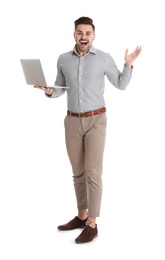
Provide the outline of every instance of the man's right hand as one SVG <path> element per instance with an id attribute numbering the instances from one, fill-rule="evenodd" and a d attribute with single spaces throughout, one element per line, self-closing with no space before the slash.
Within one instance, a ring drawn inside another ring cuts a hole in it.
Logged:
<path id="1" fill-rule="evenodd" d="M 53 87 L 48 87 L 36 85 L 35 84 L 34 88 L 37 88 L 42 90 L 45 91 L 45 94 L 50 95 L 52 95 L 53 89 Z"/>

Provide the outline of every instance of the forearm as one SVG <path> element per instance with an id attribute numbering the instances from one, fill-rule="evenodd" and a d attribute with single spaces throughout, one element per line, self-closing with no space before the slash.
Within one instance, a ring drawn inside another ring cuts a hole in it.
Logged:
<path id="1" fill-rule="evenodd" d="M 122 72 L 119 78 L 118 84 L 118 88 L 122 90 L 125 90 L 129 83 L 132 76 L 132 72 L 133 66 L 130 67 L 132 68 L 128 68 L 125 63 L 124 66 L 124 67 Z"/>
<path id="2" fill-rule="evenodd" d="M 124 64 L 123 70 L 121 73 L 116 66 L 117 65 L 113 65 L 107 73 L 107 76 L 112 85 L 119 89 L 124 90 L 125 90 L 130 81 L 130 80 L 132 76 L 132 71 L 133 67 L 131 68 L 127 68 Z"/>

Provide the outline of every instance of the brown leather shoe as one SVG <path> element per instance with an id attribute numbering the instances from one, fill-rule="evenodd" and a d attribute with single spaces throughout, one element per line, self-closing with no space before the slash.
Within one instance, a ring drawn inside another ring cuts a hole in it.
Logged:
<path id="1" fill-rule="evenodd" d="M 76 216 L 76 217 L 67 223 L 62 225 L 58 226 L 58 229 L 61 231 L 65 231 L 72 230 L 78 228 L 84 228 L 86 224 L 87 218 L 85 220 L 81 220 L 80 218 Z"/>
<path id="2" fill-rule="evenodd" d="M 75 239 L 75 242 L 81 244 L 79 243 L 84 243 L 91 242 L 94 238 L 98 236 L 98 232 L 97 225 L 96 223 L 95 228 L 89 227 L 91 226 L 86 226 L 79 236 Z"/>

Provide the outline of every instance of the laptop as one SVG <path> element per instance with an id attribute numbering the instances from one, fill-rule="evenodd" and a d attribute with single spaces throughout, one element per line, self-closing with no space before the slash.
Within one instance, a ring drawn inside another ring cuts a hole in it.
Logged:
<path id="1" fill-rule="evenodd" d="M 56 88 L 66 88 L 68 87 L 54 86 L 47 85 L 47 83 L 44 74 L 40 59 L 20 59 L 21 64 L 25 78 L 27 84 L 35 86 L 35 85 L 48 87 L 48 86 Z"/>

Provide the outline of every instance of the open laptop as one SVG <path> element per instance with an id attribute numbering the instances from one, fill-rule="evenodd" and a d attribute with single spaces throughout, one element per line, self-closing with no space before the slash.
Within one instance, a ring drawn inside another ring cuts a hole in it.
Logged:
<path id="1" fill-rule="evenodd" d="M 68 87 L 53 86 L 47 85 L 47 84 L 42 67 L 40 59 L 20 59 L 20 60 L 22 67 L 26 82 L 28 85 L 32 85 L 34 86 L 36 85 L 43 86 L 47 87 L 48 86 L 56 88 L 66 88 Z"/>

